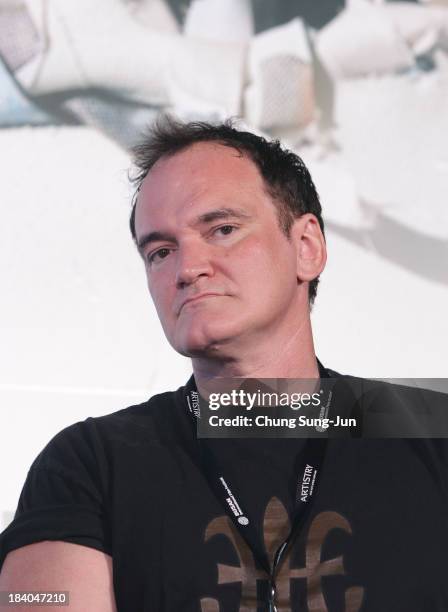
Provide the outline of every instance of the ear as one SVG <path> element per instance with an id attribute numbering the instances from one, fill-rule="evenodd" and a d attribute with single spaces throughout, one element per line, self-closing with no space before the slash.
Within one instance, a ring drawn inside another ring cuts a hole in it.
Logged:
<path id="1" fill-rule="evenodd" d="M 309 282 L 318 277 L 325 267 L 327 256 L 325 239 L 317 219 L 312 213 L 308 213 L 295 220 L 291 228 L 291 238 L 296 245 L 297 251 L 297 278 L 301 281 Z"/>

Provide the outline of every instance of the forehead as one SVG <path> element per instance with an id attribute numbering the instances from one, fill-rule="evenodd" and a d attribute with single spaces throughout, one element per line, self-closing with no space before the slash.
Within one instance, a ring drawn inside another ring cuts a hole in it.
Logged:
<path id="1" fill-rule="evenodd" d="M 137 235 L 139 227 L 152 221 L 156 222 L 173 215 L 179 218 L 202 212 L 206 207 L 241 205 L 251 208 L 268 204 L 272 207 L 272 202 L 266 191 L 264 181 L 255 163 L 246 155 L 231 147 L 216 143 L 198 143 L 172 156 L 161 158 L 153 167 L 143 181 L 137 201 L 136 212 L 136 223 Z"/>

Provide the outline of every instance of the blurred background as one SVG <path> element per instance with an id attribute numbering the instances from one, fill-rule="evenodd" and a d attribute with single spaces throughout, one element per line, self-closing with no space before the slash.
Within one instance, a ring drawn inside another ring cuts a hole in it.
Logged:
<path id="1" fill-rule="evenodd" d="M 176 388 L 189 378 L 190 362 L 176 354 L 165 341 L 146 288 L 143 268 L 128 231 L 131 194 L 128 182 L 129 149 L 160 112 L 169 111 L 185 119 L 217 120 L 230 116 L 239 117 L 243 127 L 281 140 L 305 159 L 320 193 L 326 223 L 329 258 L 313 311 L 317 355 L 326 365 L 341 372 L 368 377 L 445 377 L 447 371 L 448 241 L 448 1 L 394 2 L 359 0 L 0 0 L 0 167 L 1 177 L 0 270 L 2 281 L 0 308 L 0 530 L 11 520 L 26 473 L 36 455 L 54 434 L 73 422 L 111 412 L 146 399 L 155 392 Z"/>

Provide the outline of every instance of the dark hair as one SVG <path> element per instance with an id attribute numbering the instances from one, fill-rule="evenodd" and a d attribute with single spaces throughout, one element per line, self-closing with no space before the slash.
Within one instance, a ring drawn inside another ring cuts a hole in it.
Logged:
<path id="1" fill-rule="evenodd" d="M 266 189 L 276 204 L 278 213 L 279 225 L 288 238 L 294 219 L 311 212 L 316 217 L 324 234 L 324 225 L 319 197 L 309 172 L 301 158 L 292 152 L 282 148 L 278 140 L 271 141 L 252 133 L 236 129 L 231 119 L 219 124 L 203 122 L 194 122 L 184 123 L 165 114 L 150 127 L 149 131 L 140 143 L 132 149 L 135 172 L 130 178 L 131 183 L 137 187 L 132 200 L 132 210 L 130 218 L 130 229 L 133 238 L 136 242 L 135 223 L 135 212 L 138 192 L 144 179 L 159 158 L 171 156 L 197 143 L 212 141 L 235 149 L 252 160 L 259 170 L 264 180 Z M 315 278 L 309 284 L 309 301 L 312 305 L 316 295 L 319 279 Z"/>

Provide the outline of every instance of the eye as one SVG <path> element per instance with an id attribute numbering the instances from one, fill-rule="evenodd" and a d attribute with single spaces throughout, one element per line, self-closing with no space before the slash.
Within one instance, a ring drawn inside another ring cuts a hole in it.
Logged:
<path id="1" fill-rule="evenodd" d="M 231 225 L 227 224 L 228 225 L 223 225 L 215 229 L 214 232 L 221 232 L 223 236 L 224 235 L 229 235 L 234 232 L 233 231 L 237 229 L 236 226 Z"/>
<path id="2" fill-rule="evenodd" d="M 171 250 L 172 249 L 166 248 L 168 247 L 163 247 L 147 255 L 147 261 L 151 264 L 153 263 L 157 263 L 157 261 L 165 259 L 169 254 Z"/>

